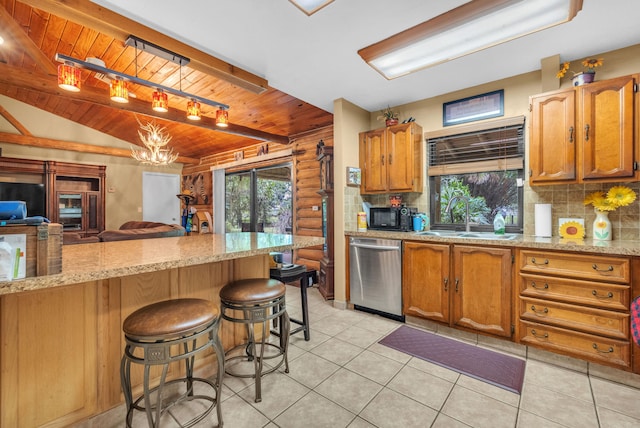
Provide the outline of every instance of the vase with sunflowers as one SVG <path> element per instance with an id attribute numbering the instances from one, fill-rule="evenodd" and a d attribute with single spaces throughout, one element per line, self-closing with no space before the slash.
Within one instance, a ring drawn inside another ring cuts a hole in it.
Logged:
<path id="1" fill-rule="evenodd" d="M 608 213 L 615 210 L 619 207 L 627 206 L 634 202 L 636 198 L 636 193 L 631 189 L 625 186 L 614 186 L 606 192 L 599 191 L 588 194 L 584 201 L 585 205 L 593 205 L 596 216 L 593 225 L 593 239 L 607 241 L 612 240 L 612 230 L 611 223 L 608 217 Z"/>
<path id="2" fill-rule="evenodd" d="M 585 69 L 586 70 L 579 72 L 570 71 L 570 62 L 566 62 L 562 63 L 556 77 L 559 79 L 563 78 L 567 72 L 571 72 L 573 76 L 572 80 L 573 86 L 580 86 L 594 81 L 596 72 L 595 68 L 603 65 L 603 58 L 588 58 L 580 62 Z"/>

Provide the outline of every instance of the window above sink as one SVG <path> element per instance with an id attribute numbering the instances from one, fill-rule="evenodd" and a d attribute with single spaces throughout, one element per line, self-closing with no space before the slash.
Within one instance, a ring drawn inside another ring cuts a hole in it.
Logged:
<path id="1" fill-rule="evenodd" d="M 507 233 L 521 234 L 523 229 L 524 135 L 524 116 L 511 118 L 503 119 L 426 133 L 428 152 L 428 164 L 431 230 L 436 231 L 443 230 L 468 231 L 476 233 L 489 232 L 493 236 L 493 221 L 498 212 L 504 216 Z M 445 209 L 454 196 L 459 196 L 449 205 L 450 210 Z M 470 226 L 466 229 L 467 217 L 467 206 L 469 211 L 468 219 Z"/>

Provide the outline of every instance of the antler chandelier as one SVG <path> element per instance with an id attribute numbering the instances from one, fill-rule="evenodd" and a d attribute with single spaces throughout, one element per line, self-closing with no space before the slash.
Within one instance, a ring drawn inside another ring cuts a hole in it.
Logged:
<path id="1" fill-rule="evenodd" d="M 138 130 L 138 134 L 145 147 L 131 147 L 132 157 L 142 163 L 154 165 L 167 165 L 174 162 L 178 158 L 178 153 L 173 153 L 173 149 L 166 147 L 170 141 L 172 137 L 165 133 L 165 128 L 153 123 L 149 122 L 145 125 L 140 124 L 140 130 Z"/>

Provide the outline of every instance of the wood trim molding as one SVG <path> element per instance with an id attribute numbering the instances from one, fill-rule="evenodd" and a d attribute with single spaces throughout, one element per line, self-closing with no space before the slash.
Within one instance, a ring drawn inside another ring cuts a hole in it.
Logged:
<path id="1" fill-rule="evenodd" d="M 270 161 L 286 161 L 286 158 L 291 158 L 293 153 L 293 149 L 286 149 L 260 156 L 257 156 L 244 159 L 223 164 L 213 166 L 209 169 L 213 170 L 211 171 L 220 169 L 236 171 L 234 170 L 242 170 L 246 165 L 259 163 L 263 164 L 272 163 L 279 163 Z"/>
<path id="2" fill-rule="evenodd" d="M 131 158 L 131 151 L 126 149 L 97 146 L 89 144 L 65 141 L 46 138 L 0 132 L 0 142 L 28 146 L 80 152 L 122 157 Z M 190 164 L 199 164 L 201 160 L 194 158 L 179 156 L 176 162 Z"/>

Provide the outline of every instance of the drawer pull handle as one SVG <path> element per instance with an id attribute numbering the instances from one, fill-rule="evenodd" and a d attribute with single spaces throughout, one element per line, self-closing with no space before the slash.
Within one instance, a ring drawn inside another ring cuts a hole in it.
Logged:
<path id="1" fill-rule="evenodd" d="M 459 280 L 457 277 L 455 280 L 455 292 L 457 293 L 459 289 Z"/>
<path id="2" fill-rule="evenodd" d="M 444 278 L 444 290 L 445 292 L 448 291 L 448 277 L 446 278 Z"/>
<path id="3" fill-rule="evenodd" d="M 610 266 L 606 269 L 599 269 L 597 265 L 598 264 L 593 264 L 592 267 L 595 270 L 599 272 L 602 272 L 613 271 L 613 269 L 614 269 L 612 265 L 608 265 Z"/>
<path id="4" fill-rule="evenodd" d="M 606 296 L 604 295 L 598 295 L 598 291 L 597 290 L 593 290 L 591 294 L 597 298 L 613 298 L 613 294 L 612 292 L 608 292 Z"/>
<path id="5" fill-rule="evenodd" d="M 547 259 L 545 259 L 543 263 L 537 263 L 535 258 L 532 258 L 531 260 L 532 264 L 537 265 L 547 265 L 549 264 L 549 260 Z"/>
<path id="6" fill-rule="evenodd" d="M 547 290 L 549 287 L 548 283 L 545 283 L 543 287 L 537 286 L 537 285 L 533 280 L 531 284 L 532 286 L 532 288 L 540 290 Z"/>
<path id="7" fill-rule="evenodd" d="M 531 333 L 534 337 L 539 338 L 547 339 L 549 335 L 548 334 L 546 331 L 543 335 L 538 335 L 535 329 L 533 329 L 532 328 Z"/>
<path id="8" fill-rule="evenodd" d="M 610 346 L 608 350 L 601 350 L 599 349 L 597 344 L 595 343 L 593 343 L 593 347 L 597 352 L 604 353 L 612 353 L 614 352 L 614 348 Z"/>
<path id="9" fill-rule="evenodd" d="M 531 309 L 535 314 L 539 315 L 543 314 L 547 314 L 548 312 L 548 308 L 546 307 L 542 310 L 537 310 L 534 304 L 533 306 L 532 304 Z"/>

